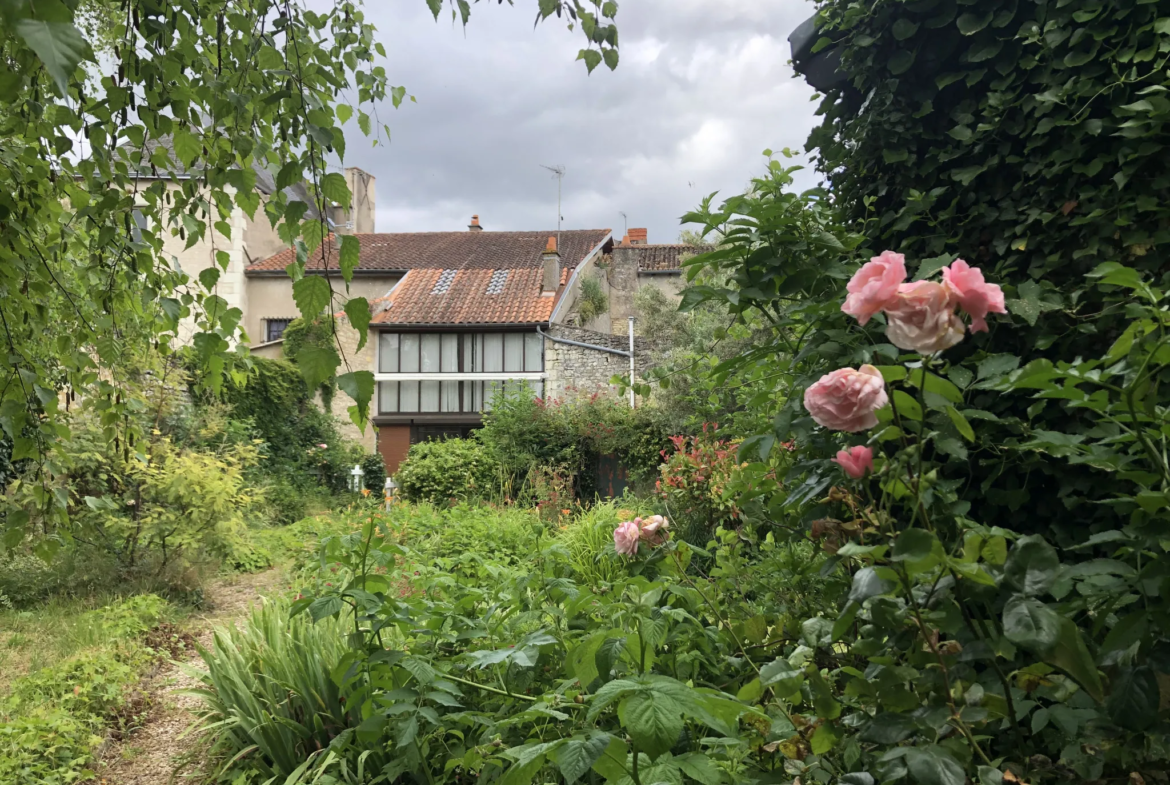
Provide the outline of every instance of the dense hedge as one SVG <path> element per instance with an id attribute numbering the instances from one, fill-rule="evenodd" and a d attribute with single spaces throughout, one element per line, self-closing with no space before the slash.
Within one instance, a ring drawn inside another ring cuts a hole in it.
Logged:
<path id="1" fill-rule="evenodd" d="M 1103 292 L 1086 288 L 1085 274 L 1104 261 L 1115 261 L 1149 272 L 1166 272 L 1170 237 L 1170 156 L 1166 155 L 1170 79 L 1164 68 L 1170 43 L 1170 2 L 1103 3 L 1098 0 L 985 1 L 925 0 L 918 2 L 821 0 L 821 46 L 837 45 L 850 83 L 827 94 L 820 108 L 825 118 L 808 142 L 837 202 L 875 250 L 892 248 L 921 263 L 920 276 L 960 255 L 1004 285 L 1015 324 L 993 326 L 991 335 L 967 342 L 956 352 L 986 351 L 1030 360 L 1095 356 L 1114 341 L 1126 322 L 1121 308 L 1104 306 Z M 1034 531 L 1038 519 L 1061 527 L 1069 520 L 1066 505 L 1077 507 L 1076 524 L 1082 528 L 1112 516 L 1107 506 L 1075 505 L 1076 496 L 1096 500 L 1101 489 L 1086 467 L 1058 463 L 1038 454 L 1016 464 L 986 451 L 973 456 L 975 499 L 983 518 Z M 1021 415 L 1031 399 L 987 397 L 978 404 L 1005 417 Z M 1053 406 L 1039 415 L 1045 427 L 1060 430 L 1061 410 Z M 1058 501 L 1055 507 L 1037 507 L 1037 500 Z"/>

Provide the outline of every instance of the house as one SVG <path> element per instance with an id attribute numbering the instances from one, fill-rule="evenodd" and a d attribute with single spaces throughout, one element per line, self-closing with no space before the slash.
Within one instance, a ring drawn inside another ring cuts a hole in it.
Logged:
<path id="1" fill-rule="evenodd" d="M 345 328 L 338 332 L 347 368 L 373 370 L 377 386 L 372 412 L 373 432 L 347 434 L 381 452 L 391 473 L 399 466 L 411 444 L 428 439 L 465 435 L 478 426 L 498 393 L 526 386 L 535 395 L 548 398 L 611 390 L 611 377 L 630 373 L 629 319 L 637 286 L 660 280 L 675 292 L 682 273 L 677 264 L 690 246 L 655 246 L 645 243 L 645 230 L 634 230 L 619 244 L 608 230 L 486 231 L 475 215 L 466 231 L 359 234 L 360 255 L 349 292 L 370 299 L 372 316 L 368 341 L 359 352 L 357 332 Z M 266 325 L 295 315 L 290 282 L 282 269 L 293 258 L 287 249 L 245 270 L 250 287 L 263 280 L 270 288 L 263 300 L 273 310 L 246 313 L 248 324 Z M 610 305 L 609 311 L 583 326 L 576 313 L 582 280 L 589 275 L 601 280 Z M 319 264 L 313 274 L 337 275 L 336 251 L 332 237 L 325 244 L 326 265 Z M 649 346 L 639 337 L 634 342 L 634 365 L 638 373 L 646 367 Z M 340 391 L 333 400 L 334 413 L 345 423 L 351 400 Z M 261 356 L 277 356 L 281 341 L 278 337 L 252 348 Z M 249 297 L 253 309 L 262 301 Z"/>

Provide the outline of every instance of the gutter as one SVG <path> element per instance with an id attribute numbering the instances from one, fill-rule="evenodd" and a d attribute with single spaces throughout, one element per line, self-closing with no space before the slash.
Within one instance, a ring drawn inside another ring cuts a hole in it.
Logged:
<path id="1" fill-rule="evenodd" d="M 637 270 L 637 276 L 655 276 L 676 275 L 674 276 L 682 275 L 684 271 L 681 269 L 657 270 Z"/>
<path id="2" fill-rule="evenodd" d="M 615 354 L 621 356 L 628 357 L 632 357 L 632 351 L 620 350 L 602 346 L 556 337 L 542 331 L 539 325 L 535 328 L 537 333 L 547 339 L 554 342 Z"/>
<path id="3" fill-rule="evenodd" d="M 377 277 L 404 276 L 410 270 L 406 269 L 354 269 L 353 278 L 368 277 Z M 246 270 L 244 271 L 245 277 L 265 278 L 269 277 L 278 278 L 288 278 L 288 273 L 284 270 Z M 323 275 L 329 278 L 342 278 L 340 271 L 332 269 L 326 271 L 319 269 L 309 269 L 304 270 L 304 275 Z"/>

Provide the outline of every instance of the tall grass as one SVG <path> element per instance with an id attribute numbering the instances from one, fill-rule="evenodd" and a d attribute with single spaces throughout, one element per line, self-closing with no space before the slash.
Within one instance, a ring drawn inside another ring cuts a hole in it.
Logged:
<path id="1" fill-rule="evenodd" d="M 342 624 L 330 617 L 314 623 L 304 615 L 290 618 L 287 604 L 269 602 L 254 611 L 244 627 L 217 630 L 210 649 L 200 651 L 208 671 L 196 674 L 206 687 L 191 691 L 205 700 L 201 727 L 216 739 L 218 748 L 235 755 L 220 767 L 226 771 L 241 758 L 265 777 L 284 778 L 305 773 L 304 765 L 343 731 L 361 724 L 360 704 L 348 708 L 330 674 L 347 652 Z"/>
<path id="2" fill-rule="evenodd" d="M 560 533 L 559 538 L 568 552 L 570 566 L 580 582 L 593 587 L 611 583 L 625 573 L 625 567 L 613 550 L 613 531 L 630 510 L 620 510 L 616 502 L 611 501 L 597 504 L 579 516 Z"/>

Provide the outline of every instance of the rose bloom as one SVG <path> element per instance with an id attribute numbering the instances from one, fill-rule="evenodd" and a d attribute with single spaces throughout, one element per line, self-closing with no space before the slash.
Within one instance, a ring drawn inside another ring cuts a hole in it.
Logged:
<path id="1" fill-rule="evenodd" d="M 639 524 L 634 521 L 624 521 L 616 528 L 613 536 L 616 553 L 631 556 L 636 555 L 641 534 Z"/>
<path id="2" fill-rule="evenodd" d="M 649 545 L 654 546 L 662 544 L 669 536 L 669 522 L 663 515 L 655 515 L 643 520 L 641 527 L 641 538 L 646 541 Z"/>
<path id="3" fill-rule="evenodd" d="M 861 325 L 865 325 L 871 317 L 883 310 L 888 303 L 896 296 L 899 286 L 906 278 L 904 256 L 887 250 L 878 257 L 874 257 L 855 274 L 847 285 L 848 295 L 842 307 L 842 311 L 857 318 Z"/>
<path id="4" fill-rule="evenodd" d="M 928 280 L 900 285 L 897 296 L 887 306 L 885 311 L 888 321 L 886 333 L 889 340 L 897 347 L 922 354 L 932 354 L 954 346 L 963 339 L 965 327 L 954 311 L 954 305 L 946 288 L 940 284 Z"/>
<path id="5" fill-rule="evenodd" d="M 860 480 L 868 471 L 873 472 L 873 452 L 869 447 L 862 445 L 852 446 L 849 450 L 840 450 L 833 461 L 839 464 L 849 477 Z"/>
<path id="6" fill-rule="evenodd" d="M 949 267 L 943 268 L 942 273 L 944 281 L 943 285 L 953 300 L 958 303 L 960 308 L 971 316 L 970 332 L 986 332 L 988 328 L 985 318 L 988 313 L 1006 314 L 1003 290 L 998 285 L 986 283 L 980 269 L 971 267 L 965 261 L 958 259 Z"/>
<path id="7" fill-rule="evenodd" d="M 824 376 L 806 390 L 804 396 L 804 405 L 817 423 L 832 430 L 858 432 L 875 426 L 878 422 L 875 412 L 888 404 L 888 398 L 881 373 L 873 365 L 864 365 L 859 369 L 845 368 L 836 370 Z"/>

